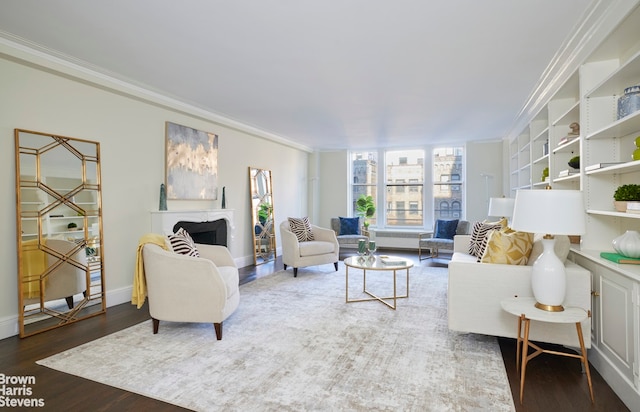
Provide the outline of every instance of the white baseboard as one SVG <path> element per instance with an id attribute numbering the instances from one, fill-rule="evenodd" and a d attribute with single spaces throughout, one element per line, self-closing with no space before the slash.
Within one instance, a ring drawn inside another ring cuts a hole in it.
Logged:
<path id="1" fill-rule="evenodd" d="M 16 314 L 15 316 L 11 316 L 3 318 L 0 322 L 0 339 L 4 339 L 13 336 L 17 335 L 19 330 L 18 325 L 18 317 Z"/>
<path id="2" fill-rule="evenodd" d="M 593 365 L 608 384 L 628 408 L 632 411 L 638 411 L 638 405 L 640 405 L 640 391 L 634 388 L 633 383 L 627 380 L 609 360 L 594 344 L 588 352 L 588 359 L 590 364 Z"/>
<path id="3" fill-rule="evenodd" d="M 108 291 L 106 293 L 106 306 L 109 307 L 132 301 L 131 300 L 132 286 L 128 286 L 120 289 Z M 0 320 L 0 339 L 3 339 L 18 335 L 19 331 L 18 320 L 18 314 L 14 316 L 9 316 Z"/>

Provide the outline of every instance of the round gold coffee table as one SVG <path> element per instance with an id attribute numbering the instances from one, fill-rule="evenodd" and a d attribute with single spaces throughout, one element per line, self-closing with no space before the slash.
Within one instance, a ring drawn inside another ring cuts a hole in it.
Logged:
<path id="1" fill-rule="evenodd" d="M 409 270 L 413 265 L 413 260 L 392 256 L 378 255 L 376 256 L 368 256 L 362 257 L 356 256 L 347 258 L 344 261 L 346 272 L 346 302 L 348 303 L 377 300 L 394 310 L 397 308 L 397 298 L 409 298 Z M 367 271 L 387 271 L 393 274 L 393 296 L 380 297 L 368 290 L 367 289 Z M 363 271 L 363 292 L 370 298 L 349 299 L 349 268 L 359 269 Z M 406 269 L 406 293 L 403 295 L 397 295 L 397 271 Z M 393 300 L 392 304 L 386 300 Z"/>

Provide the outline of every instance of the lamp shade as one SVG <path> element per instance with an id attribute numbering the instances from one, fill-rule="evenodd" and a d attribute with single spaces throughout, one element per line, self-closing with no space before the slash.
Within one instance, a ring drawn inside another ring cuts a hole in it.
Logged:
<path id="1" fill-rule="evenodd" d="M 488 216 L 495 217 L 505 217 L 509 218 L 513 216 L 513 211 L 515 202 L 515 198 L 509 198 L 501 197 L 503 198 L 491 197 L 489 203 Z"/>
<path id="2" fill-rule="evenodd" d="M 519 231 L 557 235 L 580 235 L 585 233 L 586 228 L 583 195 L 582 191 L 574 190 L 517 190 L 511 228 Z"/>

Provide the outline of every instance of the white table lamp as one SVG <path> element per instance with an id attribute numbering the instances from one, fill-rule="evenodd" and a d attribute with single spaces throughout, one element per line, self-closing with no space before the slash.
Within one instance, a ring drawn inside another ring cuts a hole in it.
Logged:
<path id="1" fill-rule="evenodd" d="M 553 235 L 580 235 L 585 233 L 585 217 L 583 195 L 581 191 L 575 190 L 518 190 L 516 194 L 512 225 L 512 229 L 520 231 L 545 234 L 542 241 L 543 247 L 543 252 L 533 265 L 532 272 L 532 286 L 537 308 L 549 311 L 562 311 L 566 288 L 566 276 L 564 263 L 557 257 L 554 250 L 555 242 Z"/>
<path id="2" fill-rule="evenodd" d="M 514 198 L 499 197 L 493 197 L 489 199 L 489 204 L 488 217 L 503 217 L 508 219 L 512 217 L 514 208 L 515 200 Z"/>

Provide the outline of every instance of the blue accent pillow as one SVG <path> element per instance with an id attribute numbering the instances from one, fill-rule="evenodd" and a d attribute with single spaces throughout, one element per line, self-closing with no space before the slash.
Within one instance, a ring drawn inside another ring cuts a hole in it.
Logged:
<path id="1" fill-rule="evenodd" d="M 340 235 L 360 235 L 359 219 L 358 217 L 352 218 L 343 217 L 339 217 L 340 221 Z"/>
<path id="2" fill-rule="evenodd" d="M 457 226 L 459 221 L 458 219 L 454 220 L 444 220 L 438 219 L 436 221 L 434 233 L 434 238 L 449 239 L 453 240 L 454 235 L 456 234 Z"/>

